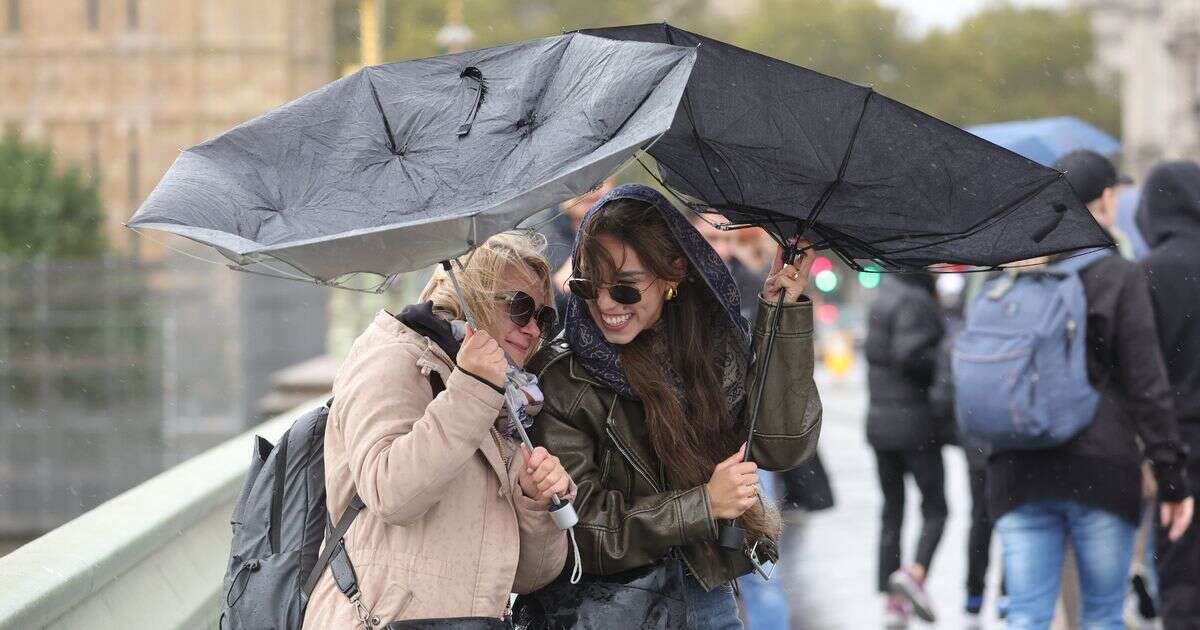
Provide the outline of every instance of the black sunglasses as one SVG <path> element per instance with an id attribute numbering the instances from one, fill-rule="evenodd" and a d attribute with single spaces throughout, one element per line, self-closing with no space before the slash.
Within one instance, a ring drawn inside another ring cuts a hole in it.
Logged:
<path id="1" fill-rule="evenodd" d="M 517 327 L 525 327 L 531 320 L 536 321 L 541 336 L 545 336 L 551 333 L 557 320 L 557 315 L 555 309 L 549 305 L 537 306 L 533 297 L 522 291 L 515 291 L 510 293 L 497 296 L 496 299 L 505 302 L 510 319 Z"/>
<path id="2" fill-rule="evenodd" d="M 630 284 L 609 284 L 606 289 L 613 301 L 625 305 L 634 305 L 642 300 L 642 290 Z M 568 280 L 568 288 L 572 294 L 584 300 L 594 300 L 598 298 L 599 290 L 598 284 L 589 279 L 574 277 Z"/>

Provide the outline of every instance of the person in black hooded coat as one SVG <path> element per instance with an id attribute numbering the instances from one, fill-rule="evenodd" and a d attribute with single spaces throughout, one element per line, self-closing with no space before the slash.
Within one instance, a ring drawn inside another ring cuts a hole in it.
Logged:
<path id="1" fill-rule="evenodd" d="M 877 586 L 881 592 L 891 592 L 884 611 L 889 624 L 899 625 L 908 616 L 902 601 L 907 599 L 921 618 L 933 622 L 935 612 L 922 584 L 943 534 L 948 511 L 944 489 L 944 467 L 941 450 L 945 435 L 931 396 L 944 328 L 932 274 L 897 274 L 886 277 L 870 310 L 865 352 L 869 366 L 868 383 L 870 401 L 867 418 L 867 438 L 876 455 L 877 470 L 883 497 Z M 906 474 L 913 477 L 921 494 L 922 527 L 914 562 L 901 569 L 901 532 L 904 514 Z"/>
<path id="2" fill-rule="evenodd" d="M 1138 215 L 1138 225 L 1152 250 L 1142 263 L 1147 273 L 1161 347 L 1174 399 L 1180 433 L 1191 454 L 1188 465 L 1190 479 L 1200 478 L 1200 400 L 1200 165 L 1189 160 L 1161 163 L 1151 171 L 1144 184 Z M 1163 622 L 1166 630 L 1200 629 L 1200 526 L 1193 522 L 1180 539 L 1172 542 L 1164 530 L 1156 538 Z M 1193 497 L 1200 493 L 1200 483 L 1192 485 Z"/>

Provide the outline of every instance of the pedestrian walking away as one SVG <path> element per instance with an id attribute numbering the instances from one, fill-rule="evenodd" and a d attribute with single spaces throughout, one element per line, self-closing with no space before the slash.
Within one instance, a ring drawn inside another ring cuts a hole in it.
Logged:
<path id="1" fill-rule="evenodd" d="M 874 450 L 883 502 L 881 515 L 877 585 L 880 592 L 888 595 L 884 604 L 886 622 L 893 627 L 905 626 L 910 610 L 928 623 L 937 619 L 933 603 L 923 586 L 942 535 L 948 512 L 944 489 L 944 468 L 941 450 L 944 434 L 930 397 L 943 333 L 942 317 L 931 274 L 905 273 L 884 278 L 879 295 L 870 310 L 865 352 L 869 366 L 868 385 L 870 400 L 867 418 L 867 441 Z M 904 517 L 906 476 L 914 478 L 921 495 L 922 527 L 913 561 L 902 566 L 901 533 Z"/>
<path id="2" fill-rule="evenodd" d="M 1179 436 L 1166 372 L 1157 341 L 1154 317 L 1145 277 L 1136 265 L 1107 250 L 1080 257 L 1054 260 L 1048 269 L 998 277 L 986 284 L 969 309 L 966 326 L 955 342 L 955 377 L 958 414 L 965 430 L 987 430 L 993 449 L 988 464 L 988 502 L 1003 546 L 1005 578 L 1010 598 L 1009 628 L 1040 629 L 1049 627 L 1059 589 L 1065 544 L 1070 544 L 1078 566 L 1083 627 L 1105 629 L 1123 628 L 1122 611 L 1142 494 L 1141 463 L 1144 457 L 1153 464 L 1161 499 L 1172 506 L 1172 526 L 1181 527 L 1190 519 L 1184 448 Z M 1093 152 L 1074 152 L 1059 162 L 1076 192 L 1093 212 L 1101 213 L 1118 179 L 1111 163 Z M 1049 387 L 1057 404 L 1070 399 L 1073 409 L 1055 409 L 1053 419 L 1043 416 Z M 1007 338 L 1026 350 L 992 355 Z M 992 414 L 992 409 L 1010 409 L 1006 414 Z M 1026 388 L 1033 378 L 1040 388 Z"/>
<path id="3" fill-rule="evenodd" d="M 1142 263 L 1147 273 L 1160 343 L 1182 436 L 1191 453 L 1188 468 L 1195 497 L 1200 485 L 1200 443 L 1200 329 L 1195 325 L 1200 317 L 1200 223 L 1200 166 L 1190 161 L 1174 161 L 1156 166 L 1148 175 L 1143 186 L 1138 223 L 1152 250 Z M 1193 630 L 1200 627 L 1200 527 L 1194 523 L 1181 534 L 1166 525 L 1156 535 L 1159 590 L 1162 605 L 1161 615 L 1165 630 Z M 1159 508 L 1165 513 L 1171 509 L 1168 503 Z"/>
<path id="4" fill-rule="evenodd" d="M 759 500 L 757 469 L 778 470 L 796 466 L 815 450 L 822 408 L 813 381 L 812 310 L 806 296 L 809 256 L 785 266 L 779 257 L 763 286 L 752 339 L 761 346 L 770 321 L 779 319 L 775 351 L 766 365 L 750 365 L 750 329 L 739 313 L 738 292 L 727 267 L 690 224 L 660 193 L 642 185 L 616 187 L 587 213 L 576 245 L 564 339 L 540 351 L 530 363 L 548 395 L 533 430 L 534 438 L 559 456 L 579 486 L 577 505 L 584 580 L 577 588 L 560 580 L 524 602 L 551 627 L 651 627 L 725 629 L 740 627 L 731 581 L 778 557 L 779 516 L 772 506 Z M 606 595 L 634 576 L 658 573 L 680 576 L 653 601 L 625 607 Z M 752 446 L 753 463 L 745 460 L 746 418 L 761 379 L 763 400 Z M 745 545 L 733 550 L 717 544 L 721 521 L 735 521 L 746 533 Z"/>

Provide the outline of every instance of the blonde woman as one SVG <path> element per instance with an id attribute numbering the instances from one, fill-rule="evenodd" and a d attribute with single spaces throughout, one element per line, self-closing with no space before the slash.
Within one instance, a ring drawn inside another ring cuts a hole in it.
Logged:
<path id="1" fill-rule="evenodd" d="M 576 488 L 557 458 L 538 447 L 531 453 L 519 446 L 504 410 L 505 356 L 521 367 L 554 323 L 549 270 L 538 235 L 507 233 L 490 238 L 470 258 L 457 277 L 480 327 L 475 331 L 463 323 L 463 309 L 446 273 L 438 269 L 422 293 L 419 302 L 394 315 L 382 310 L 353 345 L 334 382 L 334 399 L 325 436 L 327 503 L 330 515 L 341 515 L 357 492 L 365 506 L 345 536 L 345 546 L 357 576 L 360 596 L 354 603 L 339 590 L 329 570 L 320 579 L 306 612 L 305 628 L 421 627 L 449 623 L 466 628 L 504 628 L 510 592 L 525 593 L 545 585 L 562 571 L 567 551 L 566 534 L 555 527 L 547 510 L 552 494 L 572 498 Z"/>

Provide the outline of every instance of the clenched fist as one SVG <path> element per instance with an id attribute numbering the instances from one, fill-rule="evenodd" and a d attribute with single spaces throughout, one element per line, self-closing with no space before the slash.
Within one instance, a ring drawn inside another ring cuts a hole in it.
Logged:
<path id="1" fill-rule="evenodd" d="M 506 372 L 508 364 L 503 352 L 497 342 L 484 330 L 475 330 L 468 325 L 465 337 L 456 357 L 456 362 L 459 367 L 489 382 L 498 387 L 504 387 L 506 380 Z"/>
<path id="2" fill-rule="evenodd" d="M 758 500 L 758 487 L 757 464 L 750 462 L 743 462 L 745 451 L 745 444 L 736 453 L 716 466 L 710 480 L 706 485 L 710 506 L 714 516 L 719 519 L 736 519 L 752 507 Z"/>
<path id="3" fill-rule="evenodd" d="M 525 456 L 525 463 L 519 474 L 519 483 L 525 496 L 536 501 L 542 505 L 548 505 L 553 496 L 565 497 L 571 486 L 571 480 L 558 458 L 552 455 L 543 447 L 537 447 L 531 452 L 522 444 L 522 452 Z"/>

